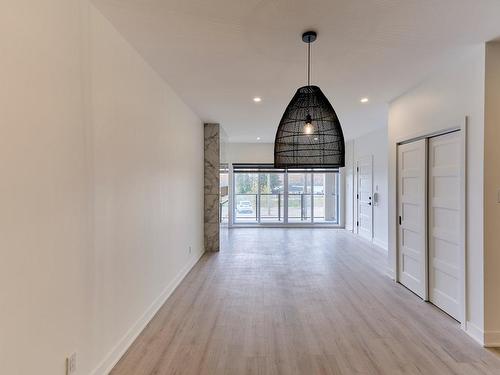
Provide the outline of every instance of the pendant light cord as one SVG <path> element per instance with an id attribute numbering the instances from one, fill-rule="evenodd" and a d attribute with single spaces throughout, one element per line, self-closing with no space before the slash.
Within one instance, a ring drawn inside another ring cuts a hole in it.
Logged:
<path id="1" fill-rule="evenodd" d="M 308 45 L 308 86 L 310 86 L 310 68 L 311 52 L 311 43 L 309 40 Z"/>

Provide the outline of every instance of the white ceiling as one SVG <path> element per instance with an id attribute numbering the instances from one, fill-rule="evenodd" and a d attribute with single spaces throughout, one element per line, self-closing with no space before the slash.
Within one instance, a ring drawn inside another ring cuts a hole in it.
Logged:
<path id="1" fill-rule="evenodd" d="M 422 80 L 427 75 L 471 46 L 500 36 L 500 0 L 170 0 L 94 0 L 95 4 L 125 37 L 204 121 L 222 123 L 230 142 L 255 142 L 259 136 L 262 142 L 272 142 L 282 113 L 297 88 L 305 84 L 306 72 L 305 66 L 306 48 L 300 37 L 302 32 L 311 28 L 318 31 L 318 40 L 313 45 L 313 83 L 319 85 L 332 103 L 341 121 L 346 138 L 352 138 L 386 125 L 387 103 Z M 370 97 L 369 104 L 360 104 L 360 97 Z M 251 100 L 256 95 L 264 100 L 257 105 Z"/>

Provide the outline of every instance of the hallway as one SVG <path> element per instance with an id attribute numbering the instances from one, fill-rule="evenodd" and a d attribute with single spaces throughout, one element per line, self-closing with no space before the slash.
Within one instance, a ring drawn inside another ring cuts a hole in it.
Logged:
<path id="1" fill-rule="evenodd" d="M 194 268 L 112 371 L 112 375 L 183 374 L 479 374 L 500 374 L 500 352 L 484 349 L 460 330 L 458 323 L 431 305 L 422 301 L 403 287 L 392 282 L 385 274 L 385 254 L 343 230 L 319 229 L 230 229 L 222 237 L 222 251 L 218 254 L 206 254 Z"/>

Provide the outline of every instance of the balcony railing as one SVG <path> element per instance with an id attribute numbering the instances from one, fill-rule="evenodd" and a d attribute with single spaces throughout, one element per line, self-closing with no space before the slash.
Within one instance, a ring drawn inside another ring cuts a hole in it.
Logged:
<path id="1" fill-rule="evenodd" d="M 276 194 L 270 193 L 264 193 L 258 194 L 247 193 L 245 194 L 236 194 L 234 199 L 235 205 L 234 209 L 235 217 L 235 222 L 284 222 L 284 204 L 285 194 L 280 193 Z M 290 193 L 288 196 L 288 222 L 311 222 L 314 215 L 314 221 L 338 223 L 337 194 L 332 194 L 332 206 L 333 217 L 326 220 L 325 213 L 326 195 L 322 193 L 321 194 L 303 193 Z"/>

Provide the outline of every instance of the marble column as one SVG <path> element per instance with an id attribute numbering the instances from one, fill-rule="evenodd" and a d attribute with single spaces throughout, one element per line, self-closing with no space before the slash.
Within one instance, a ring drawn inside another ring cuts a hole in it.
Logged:
<path id="1" fill-rule="evenodd" d="M 220 157 L 220 128 L 219 124 L 204 124 L 204 239 L 205 251 L 214 252 L 219 251 L 219 205 L 220 199 L 219 195 Z"/>

